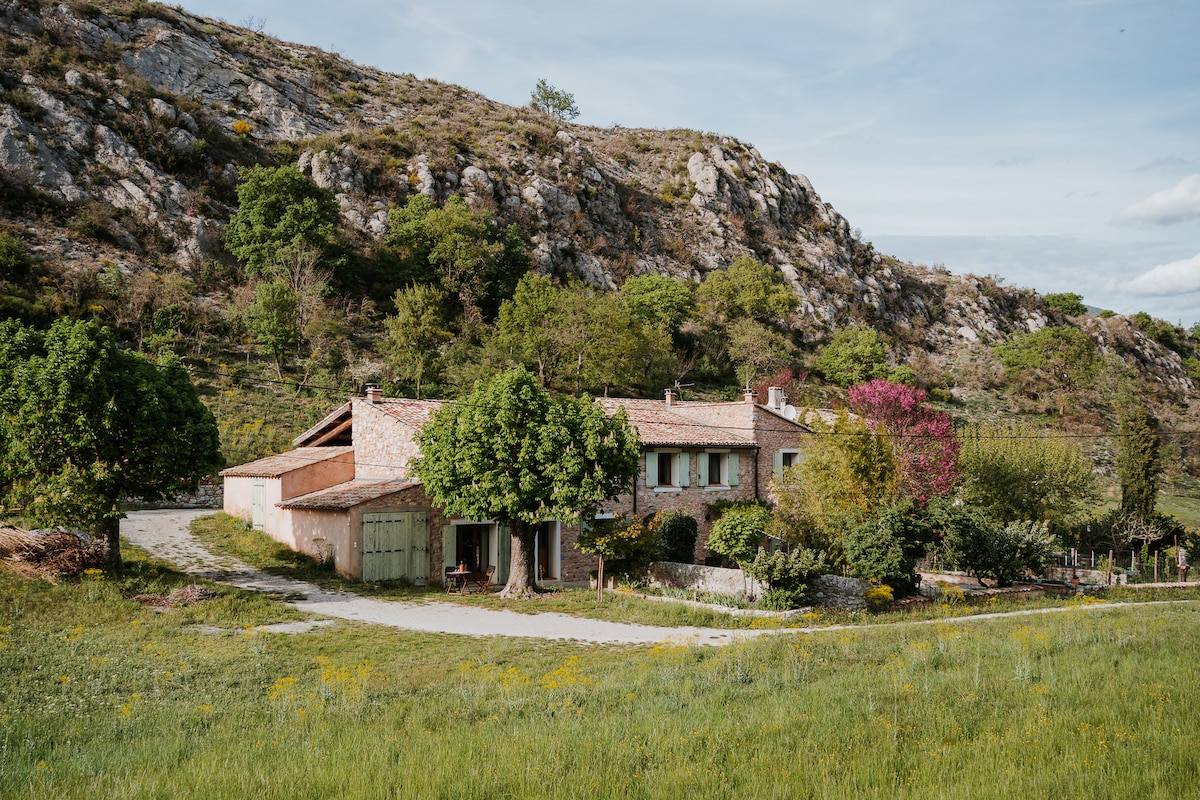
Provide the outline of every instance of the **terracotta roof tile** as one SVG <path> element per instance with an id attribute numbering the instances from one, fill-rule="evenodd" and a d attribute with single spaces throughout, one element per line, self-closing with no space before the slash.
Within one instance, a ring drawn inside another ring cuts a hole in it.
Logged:
<path id="1" fill-rule="evenodd" d="M 667 446 L 748 447 L 754 444 L 750 436 L 751 430 L 736 433 L 704 421 L 688 417 L 676 412 L 676 406 L 668 407 L 663 401 L 651 400 L 603 398 L 598 400 L 607 413 L 612 414 L 623 407 L 631 424 L 637 429 L 643 445 L 656 446 Z"/>
<path id="2" fill-rule="evenodd" d="M 416 481 L 400 480 L 354 480 L 292 498 L 276 504 L 279 508 L 288 509 L 331 510 L 344 510 L 420 484 Z"/>
<path id="3" fill-rule="evenodd" d="M 330 447 L 303 447 L 223 470 L 220 474 L 225 477 L 266 477 L 275 478 L 299 468 L 347 454 L 353 454 L 354 448 L 350 446 L 334 446 Z"/>
<path id="4" fill-rule="evenodd" d="M 438 400 L 419 400 L 396 398 L 385 398 L 374 405 L 385 413 L 413 429 L 421 429 L 429 420 L 432 415 L 444 405 L 446 401 Z"/>

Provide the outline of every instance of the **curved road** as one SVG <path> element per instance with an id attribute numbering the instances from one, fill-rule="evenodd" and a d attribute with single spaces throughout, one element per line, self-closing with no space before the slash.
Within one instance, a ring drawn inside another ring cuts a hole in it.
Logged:
<path id="1" fill-rule="evenodd" d="M 583 641 L 597 643 L 653 644 L 663 642 L 686 644 L 721 645 L 776 631 L 725 630 L 689 627 L 670 628 L 607 622 L 554 613 L 522 614 L 505 610 L 493 610 L 436 601 L 388 601 L 323 589 L 312 584 L 266 574 L 230 557 L 213 554 L 190 534 L 189 525 L 194 518 L 214 513 L 210 508 L 179 510 L 152 510 L 132 512 L 121 523 L 121 532 L 127 541 L 185 572 L 249 590 L 279 593 L 292 599 L 284 601 L 298 609 L 321 616 L 360 621 L 411 630 L 477 636 L 500 636 Z"/>
<path id="2" fill-rule="evenodd" d="M 121 523 L 121 533 L 129 542 L 185 572 L 253 591 L 280 593 L 292 607 L 320 616 L 379 624 L 409 630 L 476 636 L 500 636 L 589 642 L 593 643 L 722 645 L 770 634 L 809 634 L 837 630 L 871 628 L 879 625 L 840 625 L 801 629 L 730 630 L 692 627 L 660 627 L 608 622 L 554 613 L 526 614 L 433 601 L 387 601 L 323 589 L 312 584 L 263 573 L 231 557 L 214 555 L 189 533 L 191 520 L 214 512 L 210 509 L 132 511 Z M 952 621 L 959 622 L 1070 611 L 1072 606 L 1057 607 L 956 617 Z M 1186 600 L 1139 603 L 1110 603 L 1073 607 L 1096 611 L 1130 605 L 1148 605 L 1197 602 Z M 893 624 L 920 625 L 946 623 L 946 618 Z M 267 627 L 276 630 L 297 630 L 304 627 L 295 624 Z"/>

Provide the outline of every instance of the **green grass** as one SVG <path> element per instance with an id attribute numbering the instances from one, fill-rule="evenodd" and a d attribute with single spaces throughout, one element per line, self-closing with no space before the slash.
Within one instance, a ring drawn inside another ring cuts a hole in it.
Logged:
<path id="1" fill-rule="evenodd" d="M 1195 720 L 1200 711 L 1200 603 L 1077 610 L 1028 618 L 774 636 L 721 648 L 591 646 L 419 634 L 345 623 L 300 636 L 196 633 L 196 620 L 225 627 L 278 605 L 234 595 L 219 609 L 154 614 L 120 597 L 126 586 L 101 577 L 56 586 L 0 575 L 0 795 L 37 798 L 246 797 L 719 797 L 1005 798 L 1034 796 L 1175 798 L 1197 795 L 1199 774 Z M 236 605 L 266 603 L 251 614 Z"/>

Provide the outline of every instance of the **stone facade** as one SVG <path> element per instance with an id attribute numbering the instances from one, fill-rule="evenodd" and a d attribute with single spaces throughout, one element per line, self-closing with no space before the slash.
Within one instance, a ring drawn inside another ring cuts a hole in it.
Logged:
<path id="1" fill-rule="evenodd" d="M 499 558 L 501 530 L 491 521 L 448 520 L 438 511 L 418 484 L 359 503 L 340 500 L 338 507 L 284 507 L 303 492 L 333 491 L 340 482 L 411 481 L 410 462 L 420 452 L 414 437 L 442 402 L 381 398 L 375 389 L 365 398 L 354 398 L 295 440 L 297 463 L 264 479 L 254 464 L 226 471 L 227 488 L 225 507 L 230 514 L 250 519 L 251 476 L 264 483 L 264 529 L 277 539 L 312 555 L 332 556 L 339 572 L 352 577 L 361 574 L 361 557 L 357 550 L 364 511 L 413 509 L 429 511 L 429 581 L 441 581 L 445 559 L 444 534 L 458 524 L 490 524 L 488 559 Z M 694 558 L 702 564 L 707 554 L 705 545 L 714 516 L 711 506 L 719 501 L 758 500 L 773 502 L 771 482 L 785 452 L 797 453 L 808 428 L 785 418 L 781 408 L 756 404 L 752 395 L 738 403 L 676 403 L 671 395 L 665 401 L 605 399 L 601 401 L 610 413 L 624 406 L 644 443 L 637 477 L 631 482 L 630 491 L 601 509 L 601 516 L 645 517 L 661 511 L 682 510 L 697 519 L 699 532 Z M 554 580 L 582 583 L 599 564 L 596 558 L 575 548 L 580 526 L 559 525 L 546 572 Z M 335 447 L 344 452 L 319 469 L 309 464 L 315 453 L 331 453 Z M 288 453 L 271 459 L 288 459 Z"/>

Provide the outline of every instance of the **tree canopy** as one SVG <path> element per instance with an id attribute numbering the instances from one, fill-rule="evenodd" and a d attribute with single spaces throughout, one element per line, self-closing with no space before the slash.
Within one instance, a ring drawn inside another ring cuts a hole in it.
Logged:
<path id="1" fill-rule="evenodd" d="M 226 246 L 232 254 L 245 264 L 247 273 L 252 275 L 268 271 L 278 254 L 292 248 L 310 248 L 326 256 L 331 250 L 340 216 L 339 205 L 333 193 L 307 179 L 296 166 L 290 164 L 272 168 L 259 165 L 239 170 L 241 181 L 237 189 L 238 210 L 226 226 L 224 236 Z"/>
<path id="2" fill-rule="evenodd" d="M 404 271 L 421 282 L 436 282 L 444 291 L 457 297 L 466 313 L 492 317 L 502 300 L 510 296 L 519 278 L 528 270 L 529 262 L 523 238 L 515 224 L 500 228 L 489 211 L 472 211 L 462 196 L 451 196 L 440 209 L 426 195 L 418 194 L 410 197 L 403 207 L 393 208 L 389 213 L 387 243 L 398 249 Z"/>
<path id="3" fill-rule="evenodd" d="M 506 596 L 523 595 L 536 591 L 532 548 L 537 522 L 553 518 L 568 524 L 577 523 L 600 505 L 627 490 L 638 469 L 640 446 L 636 431 L 628 423 L 622 411 L 610 418 L 592 399 L 553 398 L 539 387 L 535 378 L 523 368 L 515 368 L 477 386 L 469 397 L 442 407 L 416 437 L 421 451 L 413 467 L 433 501 L 448 513 L 465 519 L 496 520 L 508 527 L 512 539 L 511 564 Z"/>
<path id="4" fill-rule="evenodd" d="M 159 365 L 119 348 L 109 330 L 90 323 L 62 319 L 45 332 L 26 328 L 11 319 L 0 324 L 0 483 L 4 502 L 38 524 L 59 524 L 91 528 L 107 542 L 109 561 L 120 562 L 119 527 L 122 501 L 134 496 L 152 501 L 189 488 L 222 465 L 217 428 L 211 413 L 199 400 L 191 380 L 176 358 L 169 354 Z"/>
<path id="5" fill-rule="evenodd" d="M 837 331 L 819 353 L 814 363 L 815 368 L 829 381 L 847 387 L 877 378 L 886 378 L 889 373 L 887 362 L 887 350 L 879 333 L 871 327 L 854 327 Z"/>
<path id="6" fill-rule="evenodd" d="M 559 89 L 548 83 L 546 79 L 540 78 L 531 93 L 530 107 L 541 112 L 565 121 L 569 121 L 578 117 L 580 112 L 572 94 Z"/>
<path id="7" fill-rule="evenodd" d="M 958 444 L 950 415 L 928 406 L 925 391 L 906 385 L 877 379 L 852 387 L 849 392 L 850 406 L 865 418 L 874 432 L 888 436 L 894 453 L 901 493 L 923 504 L 932 498 L 949 494 L 958 479 L 957 458 Z"/>
<path id="8" fill-rule="evenodd" d="M 1056 528 L 1080 515 L 1096 495 L 1095 481 L 1091 463 L 1073 442 L 1040 432 L 1026 425 L 972 425 L 963 430 L 958 458 L 962 473 L 961 495 L 965 502 L 979 507 L 1004 524 L 1025 520 L 1046 521 Z"/>

